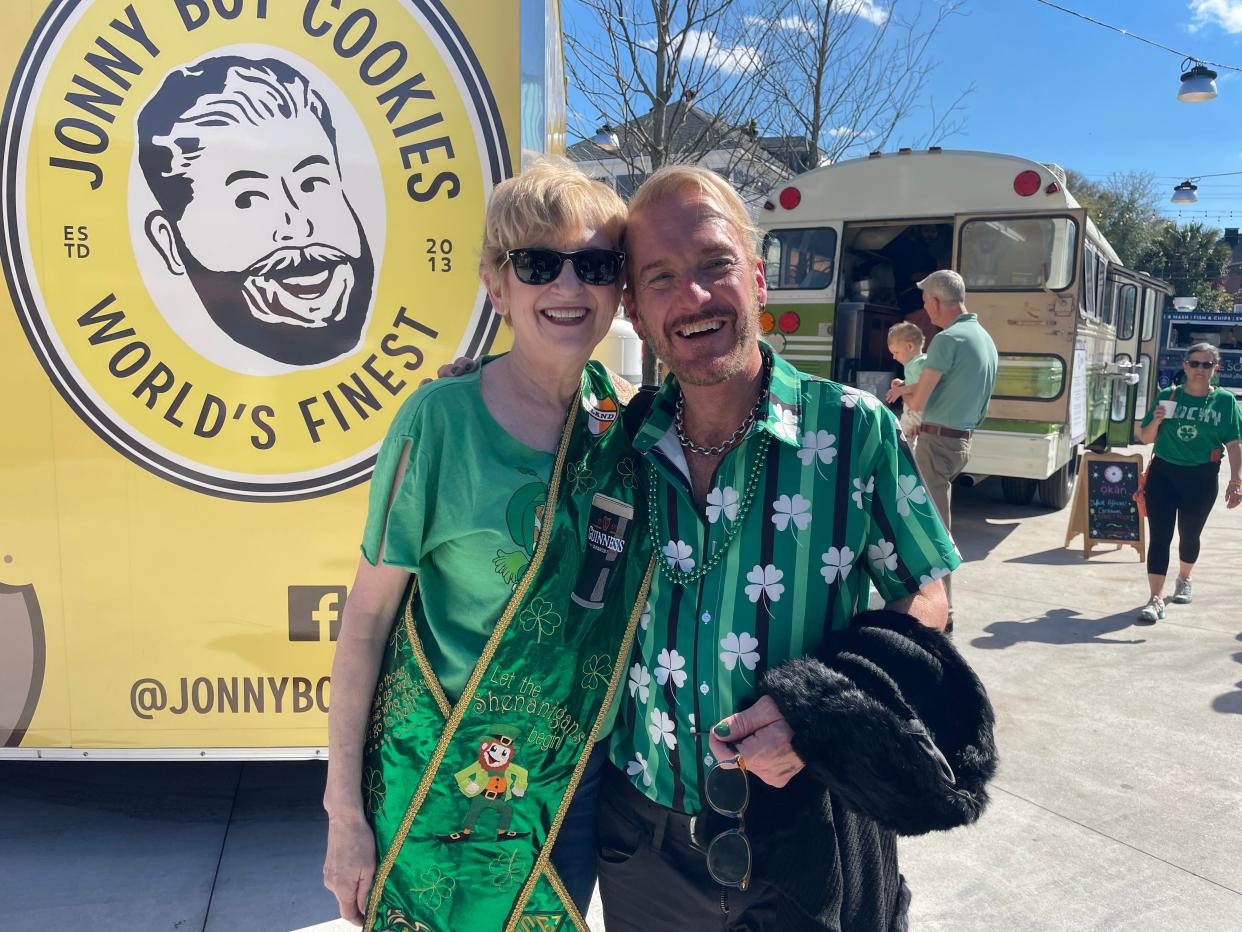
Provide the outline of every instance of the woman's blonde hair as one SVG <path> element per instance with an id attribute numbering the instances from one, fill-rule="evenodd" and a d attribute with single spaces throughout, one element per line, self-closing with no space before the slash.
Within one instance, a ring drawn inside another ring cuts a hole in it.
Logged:
<path id="1" fill-rule="evenodd" d="M 515 177 L 505 180 L 494 189 L 487 208 L 478 271 L 485 280 L 496 282 L 509 250 L 530 246 L 553 246 L 590 228 L 605 234 L 614 246 L 620 245 L 627 214 L 625 203 L 606 183 L 592 180 L 568 160 L 560 157 L 549 157 L 535 162 Z"/>
<path id="2" fill-rule="evenodd" d="M 759 260 L 763 236 L 738 193 L 731 184 L 715 172 L 701 167 L 682 165 L 670 165 L 660 169 L 643 181 L 630 203 L 630 212 L 634 213 L 679 194 L 690 188 L 695 188 L 714 203 L 720 214 L 737 232 L 743 243 L 751 252 L 751 258 Z"/>

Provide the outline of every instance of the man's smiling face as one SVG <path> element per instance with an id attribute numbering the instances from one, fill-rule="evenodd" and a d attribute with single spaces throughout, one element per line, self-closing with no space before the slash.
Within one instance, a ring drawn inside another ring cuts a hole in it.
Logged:
<path id="1" fill-rule="evenodd" d="M 253 125 L 224 124 L 192 127 L 200 145 L 184 172 L 193 185 L 193 196 L 174 229 L 185 268 L 213 321 L 234 340 L 282 362 L 298 365 L 322 363 L 355 348 L 365 322 L 375 268 L 360 225 L 345 195 L 332 141 L 315 115 L 304 110 L 289 118 L 275 117 Z"/>
<path id="2" fill-rule="evenodd" d="M 625 293 L 626 309 L 639 334 L 684 384 L 717 385 L 740 373 L 757 347 L 759 306 L 767 299 L 762 266 L 753 258 L 742 237 L 709 196 L 687 189 L 631 214 L 626 236 L 631 286 Z"/>

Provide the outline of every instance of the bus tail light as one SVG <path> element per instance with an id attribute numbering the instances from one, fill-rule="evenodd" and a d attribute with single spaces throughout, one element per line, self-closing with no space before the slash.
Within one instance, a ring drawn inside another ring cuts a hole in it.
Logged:
<path id="1" fill-rule="evenodd" d="M 783 333 L 788 334 L 795 332 L 800 325 L 800 317 L 796 312 L 788 311 L 780 315 L 779 322 L 779 328 Z"/>
<path id="2" fill-rule="evenodd" d="M 765 310 L 760 313 L 759 318 L 759 323 L 762 333 L 766 334 L 771 333 L 775 325 L 775 320 L 774 315 L 770 312 Z"/>
<path id="3" fill-rule="evenodd" d="M 1015 178 L 1013 184 L 1013 189 L 1019 196 L 1026 197 L 1032 196 L 1040 190 L 1042 186 L 1042 180 L 1039 174 L 1032 170 L 1026 170 L 1019 173 Z"/>
<path id="4" fill-rule="evenodd" d="M 782 208 L 789 210 L 796 208 L 800 204 L 801 198 L 801 193 L 798 188 L 790 186 L 783 189 L 779 195 L 779 202 Z"/>

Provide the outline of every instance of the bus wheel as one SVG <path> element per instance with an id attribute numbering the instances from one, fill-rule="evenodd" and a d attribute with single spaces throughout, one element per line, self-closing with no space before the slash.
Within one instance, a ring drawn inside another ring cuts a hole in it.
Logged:
<path id="1" fill-rule="evenodd" d="M 1037 490 L 1037 481 L 1032 479 L 1013 477 L 1001 477 L 1002 492 L 1005 500 L 1008 504 L 1022 506 L 1029 505 L 1033 499 Z"/>
<path id="2" fill-rule="evenodd" d="M 1064 508 L 1070 502 L 1072 495 L 1077 472 L 1078 457 L 1074 456 L 1052 475 L 1038 483 L 1039 496 L 1042 503 L 1050 509 L 1057 510 Z"/>

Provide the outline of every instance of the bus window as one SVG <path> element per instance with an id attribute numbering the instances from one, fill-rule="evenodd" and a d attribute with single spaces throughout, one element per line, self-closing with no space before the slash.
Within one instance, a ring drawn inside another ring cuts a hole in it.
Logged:
<path id="1" fill-rule="evenodd" d="M 1081 316 L 1088 318 L 1094 318 L 1098 316 L 1098 311 L 1096 307 L 1094 281 L 1097 262 L 1097 254 L 1089 242 L 1084 249 L 1083 257 L 1084 267 L 1080 285 L 1079 306 Z"/>
<path id="2" fill-rule="evenodd" d="M 1101 310 L 1101 320 L 1105 323 L 1110 325 L 1114 323 L 1114 309 L 1117 287 L 1116 283 L 1111 281 L 1107 283 L 1102 292 L 1103 296 Z"/>
<path id="3" fill-rule="evenodd" d="M 969 290 L 1064 290 L 1073 280 L 1078 227 L 1072 218 L 1029 218 L 977 219 L 965 221 L 961 231 L 960 258 L 961 272 Z"/>
<path id="4" fill-rule="evenodd" d="M 1138 367 L 1139 381 L 1137 387 L 1135 414 L 1136 420 L 1140 420 L 1146 416 L 1152 373 L 1152 361 L 1150 356 L 1146 354 L 1140 354 Z"/>
<path id="5" fill-rule="evenodd" d="M 804 228 L 800 229 L 776 229 L 768 233 L 765 249 L 765 271 L 768 290 L 809 289 L 820 289 L 828 287 L 833 279 L 836 245 L 836 231 L 831 228 Z"/>
<path id="6" fill-rule="evenodd" d="M 1110 417 L 1112 421 L 1119 422 L 1125 419 L 1129 392 L 1129 386 L 1123 378 L 1113 380 L 1113 394 Z M 1114 361 L 1124 369 L 1126 365 L 1132 362 L 1131 356 L 1125 352 L 1114 356 Z"/>
<path id="7" fill-rule="evenodd" d="M 1156 318 L 1163 309 L 1165 298 L 1163 293 L 1153 291 L 1150 295 L 1151 301 L 1149 308 L 1145 308 L 1141 330 L 1141 339 L 1145 341 L 1153 339 Z"/>
<path id="8" fill-rule="evenodd" d="M 1137 286 L 1132 284 L 1122 286 L 1121 295 L 1121 307 L 1118 319 L 1118 338 L 1124 340 L 1130 339 L 1134 336 L 1137 295 Z"/>
<path id="9" fill-rule="evenodd" d="M 1051 400 L 1060 396 L 1064 383 L 1064 362 L 1060 357 L 1051 355 L 1028 355 L 1008 353 L 1000 353 L 999 358 L 993 397 L 1005 398 Z"/>
<path id="10" fill-rule="evenodd" d="M 1106 285 L 1107 260 L 1101 255 L 1097 255 L 1096 270 L 1096 304 L 1097 316 L 1106 323 L 1111 323 L 1111 310 L 1106 307 L 1106 296 L 1107 292 Z"/>

